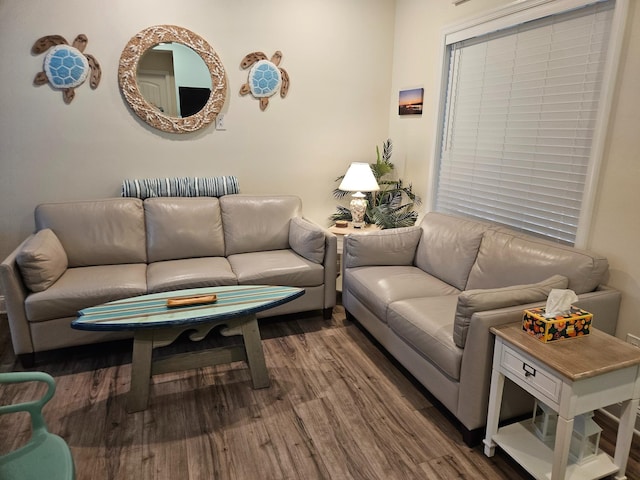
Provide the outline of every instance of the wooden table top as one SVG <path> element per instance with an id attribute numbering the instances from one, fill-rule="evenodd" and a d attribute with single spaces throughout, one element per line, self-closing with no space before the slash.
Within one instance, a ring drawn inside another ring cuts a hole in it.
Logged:
<path id="1" fill-rule="evenodd" d="M 544 343 L 523 331 L 521 322 L 490 327 L 490 331 L 570 380 L 574 381 L 596 376 L 616 370 L 640 364 L 640 349 L 613 336 L 607 334 L 592 327 L 590 335 Z"/>
<path id="2" fill-rule="evenodd" d="M 170 327 L 180 325 L 188 325 L 207 322 L 214 320 L 226 320 L 256 313 L 288 302 L 303 295 L 306 291 L 302 288 L 279 286 L 257 285 L 237 285 L 231 286 L 196 288 L 143 295 L 111 302 L 81 310 L 78 317 L 70 324 L 74 329 L 98 331 L 136 330 L 142 328 Z M 214 294 L 218 297 L 215 303 L 168 308 L 167 299 Z"/>
<path id="3" fill-rule="evenodd" d="M 367 233 L 381 230 L 379 226 L 374 224 L 365 224 L 365 226 L 361 228 L 355 228 L 350 221 L 347 227 L 337 227 L 334 223 L 329 229 L 331 232 L 337 235 L 345 235 L 357 233 Z"/>

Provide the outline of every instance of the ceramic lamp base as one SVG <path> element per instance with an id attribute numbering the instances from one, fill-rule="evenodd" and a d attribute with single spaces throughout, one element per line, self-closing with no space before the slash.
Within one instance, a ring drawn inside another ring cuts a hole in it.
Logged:
<path id="1" fill-rule="evenodd" d="M 367 205 L 367 201 L 364 194 L 360 192 L 356 192 L 351 196 L 353 197 L 350 203 L 350 209 L 352 217 L 352 226 L 355 228 L 361 228 L 365 226 L 364 218 L 366 210 Z"/>

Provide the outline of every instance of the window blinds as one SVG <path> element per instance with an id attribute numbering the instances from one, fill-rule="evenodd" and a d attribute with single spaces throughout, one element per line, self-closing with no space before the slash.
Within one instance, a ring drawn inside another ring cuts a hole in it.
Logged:
<path id="1" fill-rule="evenodd" d="M 514 27 L 456 43 L 449 47 L 449 70 L 435 209 L 442 212 L 460 214 L 490 220 L 572 244 L 576 235 L 586 177 L 589 169 L 591 150 L 614 6 L 612 0 L 560 14 L 550 16 Z"/>

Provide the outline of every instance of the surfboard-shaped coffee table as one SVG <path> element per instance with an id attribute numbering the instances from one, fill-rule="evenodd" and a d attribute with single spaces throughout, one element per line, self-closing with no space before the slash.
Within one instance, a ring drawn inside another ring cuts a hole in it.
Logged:
<path id="1" fill-rule="evenodd" d="M 291 287 L 258 285 L 254 286 L 230 286 L 189 289 L 144 295 L 111 302 L 81 310 L 78 317 L 71 323 L 72 328 L 83 330 L 102 331 L 132 330 L 134 334 L 130 389 L 127 399 L 127 412 L 134 412 L 146 409 L 148 404 L 150 379 L 152 375 L 244 360 L 248 364 L 254 389 L 269 387 L 270 383 L 261 342 L 256 313 L 281 305 L 301 296 L 305 293 L 304 289 Z M 220 332 L 226 336 L 242 335 L 244 345 L 217 348 L 201 351 L 176 354 L 152 361 L 153 349 L 172 344 L 184 331 L 193 331 L 188 337 L 195 341 L 202 340 L 213 328 L 222 325 L 226 326 Z"/>

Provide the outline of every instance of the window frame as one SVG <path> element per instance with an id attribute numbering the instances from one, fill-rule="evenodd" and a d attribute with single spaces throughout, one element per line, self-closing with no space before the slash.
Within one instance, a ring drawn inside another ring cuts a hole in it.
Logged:
<path id="1" fill-rule="evenodd" d="M 446 27 L 442 30 L 439 58 L 439 79 L 436 83 L 438 104 L 436 111 L 436 129 L 429 175 L 430 181 L 430 193 L 427 199 L 427 211 L 434 209 L 438 184 L 438 175 L 444 125 L 449 67 L 448 62 L 450 47 L 454 43 L 479 36 L 500 29 L 512 27 L 525 22 L 587 6 L 600 0 L 517 0 L 505 6 L 497 8 L 486 13 Z M 604 153 L 614 94 L 615 83 L 621 60 L 626 21 L 629 8 L 629 0 L 615 0 L 609 49 L 605 64 L 606 68 L 600 93 L 599 108 L 582 199 L 580 214 L 574 246 L 581 248 L 587 248 L 602 161 Z"/>

